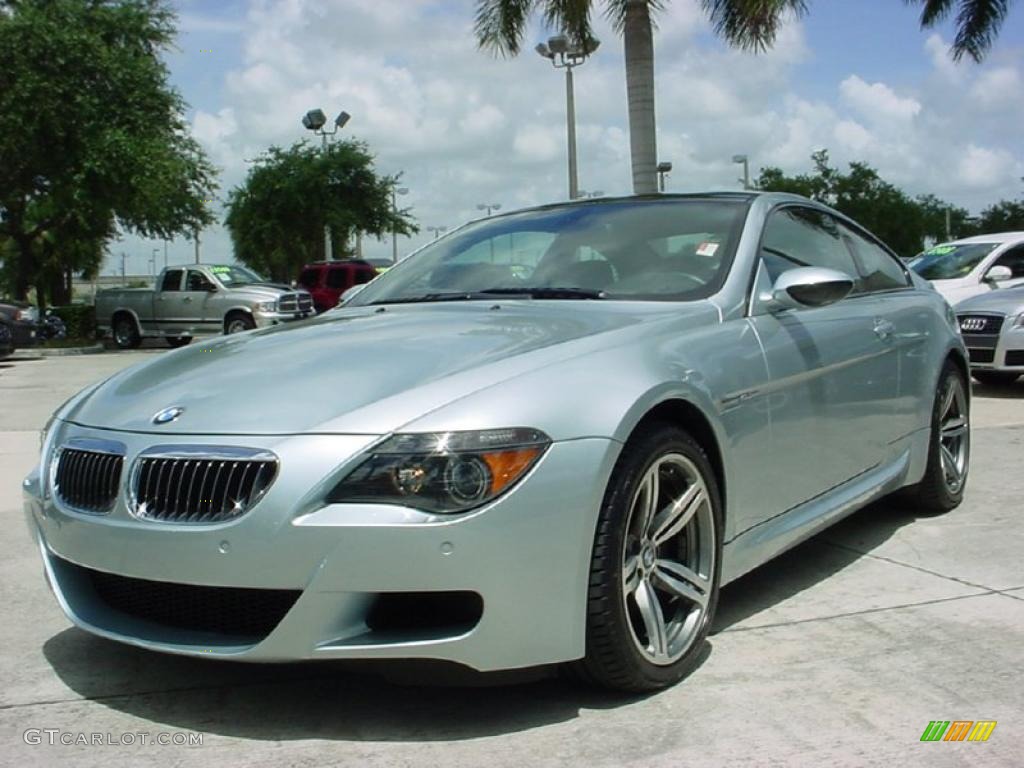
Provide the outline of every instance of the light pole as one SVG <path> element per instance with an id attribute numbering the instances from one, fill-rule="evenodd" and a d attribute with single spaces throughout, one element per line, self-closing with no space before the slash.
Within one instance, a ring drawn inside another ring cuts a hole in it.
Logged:
<path id="1" fill-rule="evenodd" d="M 600 43 L 595 37 L 578 44 L 571 43 L 566 35 L 556 35 L 537 45 L 535 49 L 540 55 L 550 60 L 555 68 L 565 69 L 566 77 L 568 168 L 569 200 L 574 200 L 578 195 L 577 154 L 573 69 L 583 64 L 586 60 L 598 47 Z"/>
<path id="2" fill-rule="evenodd" d="M 151 272 L 155 277 L 156 273 L 156 261 L 159 250 L 155 248 L 152 251 L 151 256 L 149 260 L 151 268 Z"/>
<path id="3" fill-rule="evenodd" d="M 578 193 L 578 199 L 590 199 L 603 197 L 605 193 L 601 190 L 598 190 L 591 192 L 580 190 Z"/>
<path id="4" fill-rule="evenodd" d="M 447 231 L 447 226 L 427 226 L 426 229 L 429 232 L 433 233 L 435 240 L 439 238 L 441 234 Z"/>
<path id="5" fill-rule="evenodd" d="M 168 265 L 168 240 L 164 239 L 163 243 L 164 259 L 164 268 L 166 269 Z"/>
<path id="6" fill-rule="evenodd" d="M 319 108 L 308 111 L 302 118 L 302 123 L 305 128 L 322 137 L 322 149 L 326 153 L 328 142 L 328 136 L 332 136 L 347 124 L 351 117 L 347 112 L 341 110 L 334 122 L 334 129 L 330 131 L 324 129 L 327 119 L 325 113 Z M 325 260 L 329 261 L 333 259 L 332 239 L 330 226 L 325 221 L 324 232 L 324 244 Z"/>
<path id="7" fill-rule="evenodd" d="M 673 164 L 669 161 L 659 162 L 656 168 L 659 178 L 659 191 L 664 193 L 665 189 L 665 182 L 666 176 L 673 170 Z"/>
<path id="8" fill-rule="evenodd" d="M 395 218 L 392 231 L 392 264 L 397 263 L 398 257 L 397 234 L 397 216 L 398 212 L 397 205 L 397 196 L 408 194 L 409 190 L 403 187 L 396 187 L 392 186 L 392 211 Z"/>
<path id="9" fill-rule="evenodd" d="M 732 162 L 736 164 L 742 164 L 743 168 L 743 177 L 739 180 L 744 184 L 743 188 L 747 190 L 751 189 L 749 169 L 749 160 L 747 154 L 737 154 L 732 157 Z"/>
<path id="10" fill-rule="evenodd" d="M 486 211 L 487 217 L 491 216 L 493 211 L 500 210 L 502 204 L 498 203 L 481 203 L 477 205 L 477 209 L 482 211 Z"/>

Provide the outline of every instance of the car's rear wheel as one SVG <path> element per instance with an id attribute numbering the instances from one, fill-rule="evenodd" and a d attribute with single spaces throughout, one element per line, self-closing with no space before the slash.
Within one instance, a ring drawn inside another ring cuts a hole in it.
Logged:
<path id="1" fill-rule="evenodd" d="M 246 314 L 241 313 L 237 313 L 228 317 L 225 323 L 225 333 L 230 335 L 247 331 L 255 328 L 255 323 L 252 317 Z"/>
<path id="2" fill-rule="evenodd" d="M 1018 379 L 1020 374 L 1015 373 L 992 371 L 972 371 L 972 377 L 984 385 L 998 387 L 1008 386 L 1014 383 Z"/>
<path id="3" fill-rule="evenodd" d="M 672 425 L 658 424 L 647 427 L 630 441 L 619 460 L 600 513 L 592 555 L 587 612 L 586 657 L 575 665 L 576 673 L 602 686 L 627 691 L 650 691 L 670 685 L 685 677 L 697 662 L 717 604 L 721 562 L 721 503 L 714 474 L 704 450 L 688 433 Z"/>
<path id="4" fill-rule="evenodd" d="M 139 333 L 134 319 L 127 315 L 119 315 L 114 320 L 112 325 L 113 337 L 116 346 L 121 349 L 130 349 L 137 348 L 141 342 L 141 337 Z"/>
<path id="5" fill-rule="evenodd" d="M 969 402 L 967 394 L 967 382 L 961 371 L 951 362 L 947 362 L 943 370 L 933 407 L 930 441 L 927 467 L 922 481 L 912 489 L 916 504 L 924 512 L 945 512 L 957 507 L 962 501 L 970 464 L 970 439 Z"/>
<path id="6" fill-rule="evenodd" d="M 166 337 L 167 344 L 172 348 L 179 348 L 188 345 L 192 340 L 192 336 L 181 336 L 177 337 Z"/>

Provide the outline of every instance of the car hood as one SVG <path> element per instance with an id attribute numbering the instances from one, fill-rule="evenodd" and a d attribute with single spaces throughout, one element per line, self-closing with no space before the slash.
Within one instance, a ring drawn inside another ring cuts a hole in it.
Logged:
<path id="1" fill-rule="evenodd" d="M 1008 289 L 995 290 L 968 298 L 955 305 L 956 312 L 967 312 L 974 311 L 1003 313 L 1008 315 L 1017 314 L 1024 312 L 1024 289 L 1012 288 Z"/>
<path id="2" fill-rule="evenodd" d="M 89 427 L 170 434 L 291 434 L 307 432 L 384 434 L 459 398 L 543 366 L 610 345 L 629 343 L 660 321 L 688 319 L 695 324 L 718 322 L 718 310 L 707 301 L 684 305 L 655 303 L 514 301 L 500 304 L 476 302 L 350 308 L 333 311 L 313 320 L 193 344 L 116 374 L 59 417 Z M 157 412 L 173 406 L 186 409 L 177 420 L 157 427 L 152 420 Z"/>
<path id="3" fill-rule="evenodd" d="M 225 289 L 234 297 L 246 297 L 258 300 L 263 299 L 274 299 L 286 293 L 307 294 L 307 290 L 300 288 L 291 288 L 285 285 L 266 283 L 250 283 L 241 285 L 229 286 Z"/>

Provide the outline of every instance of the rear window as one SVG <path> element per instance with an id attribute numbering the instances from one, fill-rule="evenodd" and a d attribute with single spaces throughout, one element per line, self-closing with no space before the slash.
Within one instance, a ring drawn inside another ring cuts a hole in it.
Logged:
<path id="1" fill-rule="evenodd" d="M 319 273 L 317 269 L 306 269 L 308 270 L 303 270 L 299 277 L 298 283 L 305 288 L 314 288 L 317 286 Z"/>
<path id="2" fill-rule="evenodd" d="M 325 282 L 327 287 L 334 289 L 343 289 L 348 287 L 350 280 L 348 273 L 349 269 L 345 267 L 337 267 L 328 269 Z"/>
<path id="3" fill-rule="evenodd" d="M 372 268 L 361 268 L 356 270 L 355 278 L 353 284 L 364 284 L 375 278 L 377 274 L 376 270 Z"/>

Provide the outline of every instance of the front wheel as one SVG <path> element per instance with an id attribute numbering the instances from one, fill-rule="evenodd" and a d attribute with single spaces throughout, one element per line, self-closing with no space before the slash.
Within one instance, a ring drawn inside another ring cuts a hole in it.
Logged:
<path id="1" fill-rule="evenodd" d="M 167 344 L 172 348 L 177 348 L 185 346 L 191 343 L 193 337 L 189 336 L 180 336 L 178 337 L 166 337 Z"/>
<path id="2" fill-rule="evenodd" d="M 225 333 L 229 335 L 244 332 L 256 328 L 255 323 L 251 316 L 243 314 L 236 314 L 229 317 L 225 324 Z"/>
<path id="3" fill-rule="evenodd" d="M 910 490 L 917 507 L 926 512 L 939 513 L 948 511 L 958 506 L 962 501 L 970 463 L 970 433 L 967 382 L 960 370 L 951 362 L 947 362 L 942 372 L 933 407 L 928 459 L 925 475 L 919 484 Z"/>
<path id="4" fill-rule="evenodd" d="M 717 483 L 705 451 L 687 432 L 666 423 L 645 428 L 630 440 L 618 462 L 599 517 L 592 556 L 587 612 L 586 657 L 576 664 L 576 673 L 604 687 L 633 692 L 656 690 L 678 682 L 695 667 L 716 609 L 720 582 L 722 513 Z"/>

